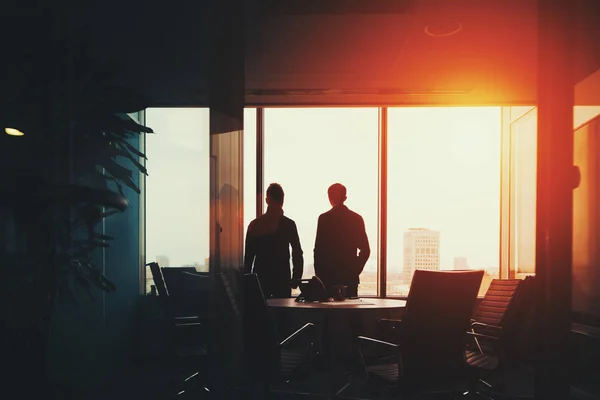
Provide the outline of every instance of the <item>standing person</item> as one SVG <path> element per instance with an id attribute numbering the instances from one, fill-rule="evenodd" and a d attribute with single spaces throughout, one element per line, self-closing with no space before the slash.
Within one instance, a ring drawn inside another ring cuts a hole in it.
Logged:
<path id="1" fill-rule="evenodd" d="M 303 273 L 303 255 L 295 222 L 284 215 L 283 209 L 284 197 L 284 191 L 278 183 L 271 183 L 266 192 L 266 201 L 268 206 L 265 214 L 255 219 L 250 223 L 247 231 L 244 262 L 244 269 L 246 273 L 256 273 L 266 298 L 280 298 L 291 297 L 291 288 L 297 288 Z M 292 250 L 293 273 L 290 275 L 290 245 Z"/>
<path id="2" fill-rule="evenodd" d="M 356 297 L 358 293 L 359 276 L 362 272 L 366 262 L 370 255 L 370 249 L 363 219 L 360 215 L 350 210 L 344 203 L 347 198 L 346 193 L 346 187 L 339 183 L 335 183 L 328 188 L 328 196 L 332 209 L 319 216 L 314 251 L 314 266 L 316 275 L 321 279 L 330 292 L 332 286 L 341 285 L 347 286 L 346 297 Z"/>

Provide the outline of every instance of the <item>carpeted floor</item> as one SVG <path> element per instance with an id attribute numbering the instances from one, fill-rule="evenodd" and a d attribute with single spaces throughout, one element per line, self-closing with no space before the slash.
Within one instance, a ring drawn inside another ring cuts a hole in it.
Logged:
<path id="1" fill-rule="evenodd" d="M 133 366 L 127 371 L 123 371 L 113 378 L 94 388 L 73 398 L 80 400 L 124 400 L 135 399 L 146 400 L 229 399 L 234 400 L 241 399 L 245 400 L 264 399 L 264 386 L 249 383 L 227 384 L 211 366 L 204 366 L 198 369 L 198 375 L 186 382 L 185 380 L 194 370 L 189 366 L 177 366 L 167 363 L 147 363 Z M 350 383 L 340 395 L 340 399 L 346 398 L 384 400 L 396 398 L 387 387 L 367 384 L 362 373 L 348 374 L 314 369 L 305 381 L 273 384 L 271 388 L 272 392 L 272 399 L 325 399 L 332 396 L 341 388 Z M 516 396 L 533 396 L 533 379 L 530 371 L 514 371 L 506 379 L 506 392 Z M 600 399 L 600 394 L 597 376 L 582 377 L 572 392 L 571 399 Z M 420 396 L 414 400 L 433 398 L 442 399 L 452 399 L 452 396 Z M 479 398 L 473 396 L 456 398 Z M 227 397 L 221 393 L 228 393 Z"/>

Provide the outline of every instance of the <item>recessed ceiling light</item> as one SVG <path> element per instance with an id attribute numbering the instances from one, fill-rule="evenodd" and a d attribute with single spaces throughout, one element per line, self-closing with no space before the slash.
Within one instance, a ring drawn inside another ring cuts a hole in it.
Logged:
<path id="1" fill-rule="evenodd" d="M 461 31 L 463 29 L 463 25 L 459 22 L 453 23 L 436 23 L 427 25 L 424 29 L 425 33 L 430 36 L 435 37 L 446 37 L 454 35 Z"/>
<path id="2" fill-rule="evenodd" d="M 24 136 L 24 133 L 17 129 L 13 128 L 5 128 L 5 133 L 12 136 Z"/>

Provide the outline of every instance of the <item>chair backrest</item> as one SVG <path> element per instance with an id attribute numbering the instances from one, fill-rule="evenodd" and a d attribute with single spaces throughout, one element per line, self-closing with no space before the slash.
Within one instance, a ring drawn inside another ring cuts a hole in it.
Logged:
<path id="1" fill-rule="evenodd" d="M 210 342 L 209 353 L 212 359 L 211 363 L 221 375 L 230 377 L 241 376 L 245 369 L 243 363 L 243 313 L 241 309 L 240 276 L 233 271 L 214 273 L 214 301 L 215 319 L 209 324 L 212 335 Z"/>
<path id="2" fill-rule="evenodd" d="M 458 371 L 464 364 L 464 346 L 471 316 L 475 307 L 478 292 L 483 276 L 484 271 L 443 271 L 415 270 L 407 300 L 401 329 L 403 375 L 446 374 Z"/>
<path id="3" fill-rule="evenodd" d="M 188 280 L 184 273 L 186 272 L 195 274 L 202 275 L 196 271 L 194 267 L 161 267 L 161 272 L 166 286 L 169 292 L 169 295 L 173 295 L 175 291 L 176 292 L 183 292 L 187 290 L 186 287 L 190 285 L 188 285 Z M 208 273 L 204 275 L 208 277 Z"/>
<path id="4" fill-rule="evenodd" d="M 159 264 L 156 262 L 152 262 L 148 264 L 150 268 L 154 283 L 156 287 L 159 296 L 167 296 L 169 295 Z"/>
<path id="5" fill-rule="evenodd" d="M 483 299 L 474 314 L 472 318 L 475 322 L 493 326 L 489 327 L 482 325 L 476 325 L 473 330 L 477 333 L 496 337 L 500 336 L 505 339 L 507 331 L 516 314 L 518 292 L 522 286 L 523 281 L 520 279 L 494 279 L 487 290 Z M 476 342 L 479 350 L 490 355 L 500 355 L 504 353 L 500 352 L 505 348 L 505 341 L 493 340 L 479 337 Z M 501 330 L 496 329 L 500 326 Z"/>
<path id="6" fill-rule="evenodd" d="M 518 290 L 523 281 L 519 279 L 493 279 L 473 317 L 475 321 L 490 325 L 502 327 L 507 315 L 512 308 L 511 305 L 516 296 Z"/>
<path id="7" fill-rule="evenodd" d="M 535 355 L 536 342 L 535 321 L 536 277 L 532 276 L 527 276 L 522 282 L 510 307 L 511 312 L 506 315 L 503 326 L 506 357 L 513 360 L 524 361 L 532 360 Z"/>
<path id="8" fill-rule="evenodd" d="M 279 349 L 277 338 L 276 326 L 263 293 L 260 283 L 256 274 L 247 274 L 244 276 L 243 317 L 244 355 L 244 362 L 245 368 L 252 378 L 259 380 L 266 381 L 270 380 L 277 372 L 279 367 Z"/>

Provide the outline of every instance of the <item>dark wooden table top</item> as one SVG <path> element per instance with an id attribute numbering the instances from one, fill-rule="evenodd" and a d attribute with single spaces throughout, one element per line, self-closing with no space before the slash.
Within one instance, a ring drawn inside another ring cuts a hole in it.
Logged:
<path id="1" fill-rule="evenodd" d="M 281 299 L 268 299 L 267 302 L 270 307 L 279 308 L 319 309 L 333 310 L 340 309 L 395 309 L 393 308 L 400 309 L 405 307 L 406 301 L 404 300 L 393 299 L 371 298 L 349 299 L 342 301 L 326 302 L 322 303 L 316 302 L 296 302 L 294 298 L 283 298 Z"/>

